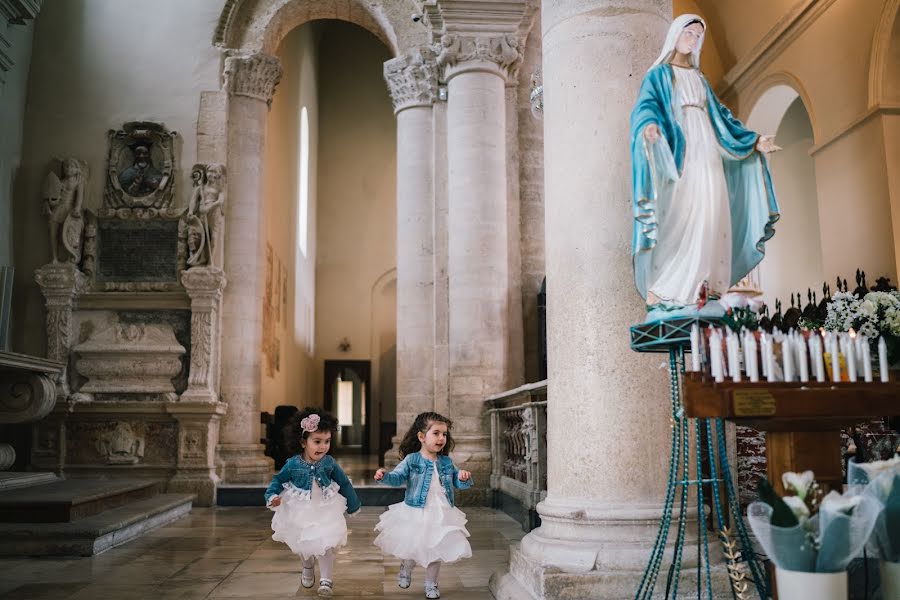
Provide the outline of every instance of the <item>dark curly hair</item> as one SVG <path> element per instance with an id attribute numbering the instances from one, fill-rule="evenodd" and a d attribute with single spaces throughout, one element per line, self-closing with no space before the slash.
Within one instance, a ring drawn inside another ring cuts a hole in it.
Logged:
<path id="1" fill-rule="evenodd" d="M 455 442 L 452 437 L 450 431 L 452 427 L 452 421 L 448 418 L 435 412 L 423 412 L 418 415 L 410 428 L 404 436 L 399 447 L 399 455 L 401 459 L 410 454 L 417 452 L 421 449 L 421 443 L 416 435 L 420 432 L 425 433 L 429 430 L 432 423 L 436 422 L 445 423 L 448 429 L 447 436 L 447 441 L 441 451 L 442 455 L 449 455 L 455 446 Z"/>
<path id="2" fill-rule="evenodd" d="M 328 412 L 318 408 L 307 407 L 293 415 L 288 422 L 283 431 L 285 442 L 285 447 L 291 455 L 299 455 L 303 452 L 302 442 L 309 436 L 309 432 L 304 431 L 301 426 L 302 420 L 311 415 L 318 415 L 320 419 L 317 430 L 317 432 L 331 431 L 333 436 L 337 433 L 338 423 L 336 418 Z"/>

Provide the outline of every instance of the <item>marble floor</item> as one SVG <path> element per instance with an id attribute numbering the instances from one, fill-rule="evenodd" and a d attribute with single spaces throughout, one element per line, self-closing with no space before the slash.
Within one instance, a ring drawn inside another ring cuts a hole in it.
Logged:
<path id="1" fill-rule="evenodd" d="M 234 598 L 275 599 L 316 597 L 315 591 L 300 587 L 300 560 L 282 544 L 271 540 L 270 511 L 259 508 L 195 508 L 188 517 L 92 558 L 0 558 L 0 599 L 98 600 Z M 360 515 L 351 519 L 349 543 L 339 554 L 335 568 L 335 598 L 393 600 L 425 598 L 422 589 L 424 570 L 416 568 L 412 587 L 406 590 L 398 589 L 395 579 L 400 562 L 384 555 L 373 545 L 374 527 L 383 508 L 365 507 Z M 508 546 L 525 535 L 517 523 L 499 511 L 483 508 L 466 508 L 474 558 L 444 566 L 440 578 L 442 598 L 450 600 L 488 600 L 492 597 L 487 587 L 490 574 L 507 566 Z"/>

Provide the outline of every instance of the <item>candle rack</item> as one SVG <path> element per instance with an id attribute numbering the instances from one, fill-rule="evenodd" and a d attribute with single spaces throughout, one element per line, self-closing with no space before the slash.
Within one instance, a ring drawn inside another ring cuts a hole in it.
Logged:
<path id="1" fill-rule="evenodd" d="M 671 445 L 668 475 L 661 524 L 646 568 L 635 596 L 635 600 L 651 599 L 663 564 L 677 497 L 678 501 L 678 519 L 676 537 L 666 578 L 665 598 L 677 598 L 686 532 L 688 489 L 695 486 L 698 496 L 697 509 L 698 549 L 696 596 L 713 600 L 713 585 L 704 505 L 707 501 L 711 508 L 713 521 L 720 534 L 728 530 L 729 523 L 736 536 L 742 562 L 760 598 L 769 598 L 769 584 L 764 567 L 754 552 L 743 518 L 728 459 L 724 419 L 717 416 L 692 419 L 686 412 L 682 397 L 682 378 L 685 373 L 685 351 L 691 347 L 691 331 L 695 327 L 721 326 L 719 319 L 705 317 L 678 317 L 639 324 L 630 328 L 631 346 L 634 351 L 669 354 L 671 421 Z M 690 432 L 694 431 L 694 443 L 696 478 L 690 478 Z M 703 454 L 709 457 L 708 477 L 704 476 Z M 710 490 L 705 494 L 704 485 Z"/>
<path id="2" fill-rule="evenodd" d="M 781 474 L 788 471 L 814 470 L 817 482 L 825 489 L 842 489 L 843 479 L 841 459 L 840 431 L 850 425 L 875 418 L 900 416 L 900 382 L 837 382 L 831 383 L 801 382 L 715 382 L 704 373 L 686 373 L 683 382 L 683 400 L 685 412 L 689 417 L 725 419 L 766 433 L 767 477 L 777 492 L 784 496 Z"/>

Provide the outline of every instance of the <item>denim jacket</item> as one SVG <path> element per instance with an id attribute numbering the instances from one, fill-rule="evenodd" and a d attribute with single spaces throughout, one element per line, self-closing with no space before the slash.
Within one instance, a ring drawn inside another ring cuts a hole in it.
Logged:
<path id="1" fill-rule="evenodd" d="M 348 477 L 334 459 L 329 455 L 325 455 L 321 460 L 314 464 L 308 463 L 299 456 L 295 456 L 288 459 L 283 468 L 273 478 L 265 493 L 266 504 L 268 505 L 272 497 L 281 493 L 285 485 L 289 483 L 300 490 L 311 491 L 313 478 L 317 481 L 324 493 L 334 482 L 339 488 L 339 493 L 345 497 L 347 502 L 347 513 L 352 514 L 358 511 L 361 505 L 360 501 Z"/>
<path id="2" fill-rule="evenodd" d="M 434 462 L 416 452 L 406 456 L 392 472 L 385 473 L 382 483 L 392 486 L 400 486 L 406 483 L 405 504 L 414 507 L 424 507 L 426 502 L 434 468 Z M 454 493 L 454 487 L 458 489 L 466 489 L 471 487 L 474 483 L 471 477 L 466 481 L 460 481 L 459 476 L 459 471 L 448 456 L 438 455 L 438 472 L 443 489 L 451 506 L 455 506 Z"/>

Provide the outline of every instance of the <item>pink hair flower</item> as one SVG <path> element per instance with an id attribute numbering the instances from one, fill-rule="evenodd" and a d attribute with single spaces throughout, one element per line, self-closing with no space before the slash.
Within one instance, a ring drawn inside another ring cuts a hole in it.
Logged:
<path id="1" fill-rule="evenodd" d="M 320 416 L 316 414 L 312 414 L 302 419 L 300 425 L 302 430 L 309 433 L 312 433 L 318 430 L 318 428 L 320 421 Z"/>

